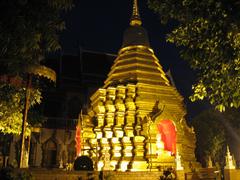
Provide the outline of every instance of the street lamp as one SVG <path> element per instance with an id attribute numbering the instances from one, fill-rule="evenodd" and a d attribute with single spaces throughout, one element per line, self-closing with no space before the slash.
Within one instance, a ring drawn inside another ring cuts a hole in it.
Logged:
<path id="1" fill-rule="evenodd" d="M 23 114 L 22 127 L 21 136 L 20 157 L 19 164 L 19 168 L 24 168 L 23 159 L 24 161 L 25 145 L 25 134 L 26 130 L 27 118 L 30 100 L 32 83 L 32 77 L 33 75 L 38 76 L 40 76 L 48 79 L 54 82 L 56 82 L 56 75 L 55 71 L 51 69 L 44 66 L 38 65 L 32 65 L 34 66 L 30 66 L 26 69 L 27 77 L 27 81 L 24 106 Z M 28 154 L 29 152 L 29 145 L 31 145 L 28 142 Z M 29 142 L 30 142 L 30 136 L 29 138 Z"/>

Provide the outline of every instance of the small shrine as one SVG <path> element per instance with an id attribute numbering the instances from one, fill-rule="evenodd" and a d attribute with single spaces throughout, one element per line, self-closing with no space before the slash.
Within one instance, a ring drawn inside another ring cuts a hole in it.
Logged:
<path id="1" fill-rule="evenodd" d="M 227 146 L 227 150 L 225 158 L 226 162 L 226 164 L 224 168 L 227 169 L 236 169 L 235 163 L 233 158 L 231 154 L 230 153 L 229 146 Z"/>

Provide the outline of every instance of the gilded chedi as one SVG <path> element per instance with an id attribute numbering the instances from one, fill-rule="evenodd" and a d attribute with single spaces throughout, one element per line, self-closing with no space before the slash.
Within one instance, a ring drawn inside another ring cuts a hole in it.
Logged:
<path id="1" fill-rule="evenodd" d="M 184 118 L 186 114 L 182 96 L 177 91 L 175 87 L 171 85 L 158 60 L 150 46 L 146 30 L 140 25 L 142 24 L 138 10 L 137 1 L 134 0 L 133 13 L 130 22 L 130 26 L 125 30 L 122 46 L 105 82 L 103 87 L 97 90 L 91 97 L 91 106 L 88 110 L 88 115 L 83 115 L 82 122 L 82 155 L 90 156 L 94 162 L 96 170 L 142 171 L 160 171 L 167 167 L 171 167 L 176 168 L 176 164 L 181 164 L 182 169 L 189 172 L 192 167 L 197 165 L 194 153 L 195 147 L 195 137 L 194 130 L 188 127 Z"/>

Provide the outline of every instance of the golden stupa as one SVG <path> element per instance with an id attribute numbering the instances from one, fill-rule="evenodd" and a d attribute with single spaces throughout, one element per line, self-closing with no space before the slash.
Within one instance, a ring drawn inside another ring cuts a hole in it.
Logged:
<path id="1" fill-rule="evenodd" d="M 139 14 L 137 2 L 138 1 L 134 0 L 133 7 L 133 13 L 130 22 L 130 26 L 125 30 L 123 41 L 122 48 L 120 49 L 103 87 L 98 89 L 91 97 L 91 104 L 87 114 L 82 116 L 82 155 L 88 155 L 94 162 L 96 170 L 140 171 L 160 171 L 167 167 L 171 167 L 178 169 L 181 163 L 181 168 L 188 172 L 193 167 L 197 165 L 194 153 L 195 147 L 195 134 L 193 128 L 189 128 L 184 117 L 186 112 L 183 102 L 183 98 L 169 81 L 152 49 L 150 47 L 146 30 L 141 25 L 142 23 Z"/>

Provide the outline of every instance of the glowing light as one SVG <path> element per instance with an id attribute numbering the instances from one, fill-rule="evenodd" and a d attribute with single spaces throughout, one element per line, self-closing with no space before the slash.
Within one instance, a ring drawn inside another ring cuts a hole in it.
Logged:
<path id="1" fill-rule="evenodd" d="M 104 162 L 103 161 L 99 161 L 97 165 L 98 172 L 99 171 L 101 171 L 104 165 Z"/>
<path id="2" fill-rule="evenodd" d="M 126 171 L 128 168 L 128 163 L 130 162 L 126 161 L 122 161 L 121 164 L 121 168 L 120 166 L 121 171 Z"/>
<path id="3" fill-rule="evenodd" d="M 105 131 L 106 135 L 106 138 L 112 138 L 113 136 L 113 132 L 111 131 Z"/>

